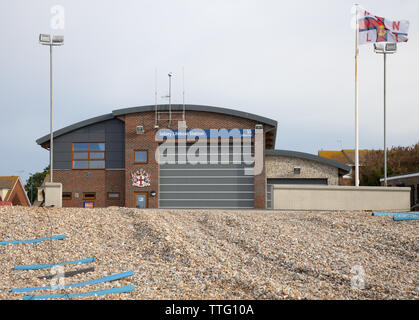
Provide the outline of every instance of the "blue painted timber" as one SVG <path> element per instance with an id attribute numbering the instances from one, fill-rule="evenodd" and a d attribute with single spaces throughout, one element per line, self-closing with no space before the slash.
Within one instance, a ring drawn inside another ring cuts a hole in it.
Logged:
<path id="1" fill-rule="evenodd" d="M 4 241 L 0 242 L 0 245 L 15 244 L 24 244 L 33 243 L 37 243 L 48 240 L 62 240 L 66 238 L 66 236 L 64 235 L 56 235 L 56 236 L 40 238 L 36 239 L 28 240 L 18 240 Z"/>
<path id="2" fill-rule="evenodd" d="M 105 277 L 99 278 L 94 280 L 71 284 L 64 285 L 64 289 L 66 288 L 77 287 L 81 287 L 100 283 L 113 281 L 132 276 L 135 272 L 131 270 L 132 271 L 129 271 Z M 42 287 L 22 288 L 18 288 L 12 289 L 12 293 L 19 293 L 35 291 L 40 290 L 47 290 L 60 289 L 57 287 L 49 286 L 46 286 Z"/>
<path id="3" fill-rule="evenodd" d="M 95 258 L 89 258 L 85 259 L 77 260 L 73 261 L 65 262 L 54 264 L 33 265 L 19 265 L 14 267 L 14 270 L 35 270 L 51 268 L 55 266 L 68 265 L 82 263 L 88 263 L 93 262 L 97 259 Z"/>
<path id="4" fill-rule="evenodd" d="M 419 217 L 415 216 L 417 217 L 401 216 L 396 216 L 398 217 L 393 217 L 393 220 L 396 221 L 406 221 L 419 220 Z"/>
<path id="5" fill-rule="evenodd" d="M 31 296 L 31 295 L 24 296 L 24 300 L 43 299 L 47 299 L 51 298 L 55 299 L 60 298 L 70 298 L 70 299 L 79 297 L 96 296 L 119 293 L 125 293 L 130 292 L 135 290 L 135 286 L 133 285 L 128 285 L 130 286 L 126 286 L 108 289 L 88 292 L 82 293 L 64 294 L 42 295 L 35 295 Z"/>
<path id="6" fill-rule="evenodd" d="M 405 215 L 419 215 L 419 212 L 396 212 L 398 213 L 392 212 L 375 212 L 371 215 L 376 216 L 388 216 Z"/>

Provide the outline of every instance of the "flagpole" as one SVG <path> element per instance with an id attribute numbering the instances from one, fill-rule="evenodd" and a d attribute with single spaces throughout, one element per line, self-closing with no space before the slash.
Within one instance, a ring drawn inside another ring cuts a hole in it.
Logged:
<path id="1" fill-rule="evenodd" d="M 355 186 L 359 188 L 359 118 L 359 100 L 358 77 L 358 67 L 359 45 L 359 32 L 358 9 L 358 4 L 355 4 L 356 8 L 356 42 L 355 49 L 356 47 L 355 54 Z"/>

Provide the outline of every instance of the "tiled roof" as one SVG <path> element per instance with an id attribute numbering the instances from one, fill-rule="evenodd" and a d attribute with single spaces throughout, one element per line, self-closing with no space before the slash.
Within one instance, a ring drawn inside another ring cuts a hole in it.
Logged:
<path id="1" fill-rule="evenodd" d="M 342 151 L 319 151 L 318 154 L 321 158 L 322 157 L 329 159 L 348 165 L 353 165 L 353 162 L 349 159 L 345 155 Z"/>
<path id="2" fill-rule="evenodd" d="M 19 177 L 15 176 L 3 176 L 5 177 L 0 177 L 0 189 L 10 189 L 3 200 L 6 201 L 8 200 L 9 195 L 10 195 L 12 190 L 16 184 L 17 180 L 18 182 Z"/>
<path id="3" fill-rule="evenodd" d="M 355 150 L 351 149 L 343 149 L 345 150 L 337 151 L 318 151 L 318 155 L 322 157 L 337 161 L 348 165 L 354 165 L 355 163 Z M 362 162 L 366 155 L 370 150 L 359 150 L 359 159 L 362 164 Z"/>
<path id="4" fill-rule="evenodd" d="M 0 189 L 12 189 L 15 184 L 18 177 L 12 176 L 6 176 L 4 177 L 0 177 Z"/>
<path id="5" fill-rule="evenodd" d="M 355 150 L 347 149 L 341 151 L 355 163 Z M 359 150 L 359 155 L 361 163 L 362 161 L 369 150 Z"/>

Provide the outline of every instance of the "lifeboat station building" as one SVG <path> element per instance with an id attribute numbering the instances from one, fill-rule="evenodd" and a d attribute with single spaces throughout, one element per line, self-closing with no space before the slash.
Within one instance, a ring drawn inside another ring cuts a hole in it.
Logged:
<path id="1" fill-rule="evenodd" d="M 209 208 L 242 209 L 270 209 L 270 191 L 273 185 L 284 184 L 338 185 L 340 177 L 349 173 L 351 168 L 347 165 L 311 154 L 285 150 L 275 150 L 278 125 L 277 121 L 257 115 L 225 108 L 195 105 L 152 105 L 115 110 L 111 113 L 76 123 L 53 132 L 53 181 L 62 184 L 62 207 L 105 207 L 112 206 L 146 208 Z M 35 141 L 44 148 L 50 150 L 50 134 Z"/>

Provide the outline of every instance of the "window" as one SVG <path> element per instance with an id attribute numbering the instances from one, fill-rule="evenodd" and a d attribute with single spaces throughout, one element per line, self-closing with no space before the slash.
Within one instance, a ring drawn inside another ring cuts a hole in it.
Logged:
<path id="1" fill-rule="evenodd" d="M 73 143 L 72 156 L 72 169 L 105 169 L 105 143 L 101 142 L 96 142 L 94 143 Z"/>
<path id="2" fill-rule="evenodd" d="M 299 167 L 294 167 L 294 174 L 298 175 L 301 174 L 301 168 Z"/>
<path id="3" fill-rule="evenodd" d="M 108 200 L 120 200 L 120 193 L 118 192 L 108 192 L 107 196 Z"/>
<path id="4" fill-rule="evenodd" d="M 62 200 L 71 200 L 72 198 L 72 193 L 70 192 L 63 192 L 62 195 Z"/>
<path id="5" fill-rule="evenodd" d="M 135 150 L 134 153 L 134 162 L 137 163 L 148 163 L 148 152 L 144 150 Z"/>
<path id="6" fill-rule="evenodd" d="M 96 193 L 92 192 L 85 192 L 87 193 L 83 193 L 83 199 L 86 200 L 95 200 L 96 198 Z"/>

